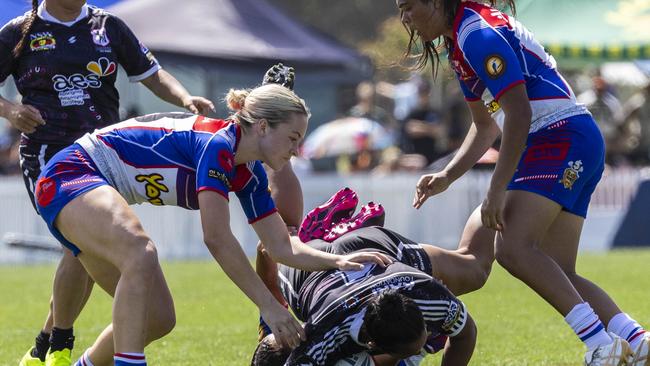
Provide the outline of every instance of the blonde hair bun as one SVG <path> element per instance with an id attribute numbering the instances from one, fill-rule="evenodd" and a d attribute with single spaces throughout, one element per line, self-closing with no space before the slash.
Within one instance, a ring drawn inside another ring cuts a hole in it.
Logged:
<path id="1" fill-rule="evenodd" d="M 236 112 L 240 111 L 244 108 L 246 99 L 249 94 L 249 90 L 240 90 L 230 89 L 227 94 L 225 99 L 229 109 Z"/>

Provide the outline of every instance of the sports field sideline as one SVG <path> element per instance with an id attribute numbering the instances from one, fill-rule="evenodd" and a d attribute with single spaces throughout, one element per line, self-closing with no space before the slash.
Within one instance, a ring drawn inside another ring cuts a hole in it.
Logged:
<path id="1" fill-rule="evenodd" d="M 170 262 L 163 265 L 176 304 L 177 326 L 169 336 L 147 348 L 147 356 L 152 365 L 248 365 L 256 340 L 257 312 L 254 306 L 242 295 L 213 262 Z M 471 365 L 518 365 L 539 365 L 558 366 L 579 365 L 584 352 L 583 347 L 557 314 L 529 289 L 511 277 L 496 264 L 486 287 L 476 292 L 462 297 L 476 320 L 479 332 L 477 346 Z M 44 307 L 51 292 L 51 280 L 55 265 L 33 266 L 0 266 L 0 365 L 17 365 L 20 358 L 31 344 L 47 313 Z M 644 325 L 650 325 L 650 277 L 647 272 L 650 261 L 650 250 L 627 250 L 598 254 L 581 254 L 578 263 L 578 271 L 599 284 L 617 300 L 620 306 Z M 73 358 L 78 356 L 89 344 L 110 320 L 111 305 L 108 296 L 96 288 L 74 329 L 77 337 Z M 439 358 L 431 357 L 423 365 L 439 365 Z"/>

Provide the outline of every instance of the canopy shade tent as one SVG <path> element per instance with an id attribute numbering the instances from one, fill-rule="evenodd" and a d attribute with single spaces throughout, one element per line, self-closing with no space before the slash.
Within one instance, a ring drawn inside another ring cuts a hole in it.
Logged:
<path id="1" fill-rule="evenodd" d="M 648 29 L 650 22 L 650 0 L 546 0 L 542 1 L 528 0 L 517 0 L 517 18 L 521 21 L 564 67 L 588 63 L 597 63 L 607 61 L 650 59 L 650 33 Z"/>
<path id="2" fill-rule="evenodd" d="M 314 64 L 346 65 L 355 68 L 365 63 L 364 58 L 354 50 L 343 46 L 336 41 L 297 22 L 263 0 L 186 0 L 182 2 L 175 0 L 131 0 L 121 2 L 108 9 L 122 18 L 145 43 L 152 50 L 213 58 L 239 60 L 269 59 Z"/>

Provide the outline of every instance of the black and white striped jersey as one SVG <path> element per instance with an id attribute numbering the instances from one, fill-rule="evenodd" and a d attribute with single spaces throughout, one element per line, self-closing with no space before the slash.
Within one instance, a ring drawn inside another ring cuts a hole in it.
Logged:
<path id="1" fill-rule="evenodd" d="M 359 333 L 363 320 L 366 305 L 374 296 L 388 290 L 393 289 L 414 300 L 421 310 L 426 322 L 427 329 L 434 336 L 443 335 L 456 336 L 463 328 L 467 318 L 465 306 L 438 281 L 429 275 L 431 268 L 428 259 L 421 246 L 387 229 L 375 227 L 352 232 L 333 243 L 316 243 L 317 248 L 340 254 L 361 250 L 378 250 L 408 263 L 396 262 L 384 268 L 373 264 L 366 264 L 362 271 L 343 271 L 307 272 L 280 265 L 280 280 L 283 293 L 288 300 L 292 309 L 306 324 L 307 340 L 294 350 L 288 360 L 286 365 L 329 365 L 347 356 L 366 350 L 366 346 L 358 341 Z M 428 272 L 420 270 L 427 268 Z"/>

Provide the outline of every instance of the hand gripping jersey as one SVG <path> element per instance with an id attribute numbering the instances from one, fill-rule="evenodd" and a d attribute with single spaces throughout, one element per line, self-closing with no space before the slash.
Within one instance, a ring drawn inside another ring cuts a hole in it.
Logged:
<path id="1" fill-rule="evenodd" d="M 96 165 L 102 175 L 130 204 L 148 202 L 155 205 L 175 205 L 188 209 L 199 209 L 197 193 L 203 190 L 216 191 L 227 199 L 230 191 L 236 192 L 246 215 L 251 223 L 275 212 L 275 207 L 269 192 L 266 174 L 260 161 L 252 161 L 246 164 L 234 165 L 234 156 L 241 133 L 238 125 L 229 121 L 211 119 L 186 113 L 165 113 L 144 116 L 128 120 L 85 135 L 77 141 Z"/>
<path id="2" fill-rule="evenodd" d="M 141 44 L 124 22 L 101 9 L 84 5 L 79 16 L 75 21 L 65 24 L 48 15 L 41 3 L 37 16 L 27 37 L 20 57 L 16 60 L 11 52 L 21 38 L 21 25 L 29 14 L 13 19 L 0 30 L 0 83 L 12 74 L 18 90 L 23 97 L 22 103 L 36 107 L 47 123 L 28 136 L 31 142 L 69 145 L 86 132 L 118 122 L 119 95 L 115 85 L 118 64 L 124 68 L 132 82 L 141 81 L 159 70 L 160 66 L 149 50 Z"/>
<path id="3" fill-rule="evenodd" d="M 519 84 L 525 84 L 532 111 L 530 134 L 560 120 L 576 115 L 589 113 L 584 105 L 578 104 L 572 90 L 556 69 L 556 62 L 533 37 L 531 33 L 516 20 L 493 8 L 471 1 L 465 1 L 460 3 L 453 26 L 454 34 L 453 46 L 449 55 L 450 62 L 456 74 L 465 97 L 469 101 L 483 100 L 500 128 L 503 129 L 504 115 L 498 104 L 498 100 L 506 91 Z"/>
<path id="4" fill-rule="evenodd" d="M 365 250 L 382 251 L 397 260 L 385 268 L 367 263 L 362 271 L 345 271 L 333 270 L 321 272 L 309 272 L 279 265 L 280 288 L 297 318 L 306 322 L 305 330 L 307 337 L 291 354 L 286 365 L 330 365 L 343 358 L 367 350 L 366 346 L 359 341 L 359 334 L 365 313 L 365 306 L 373 296 L 393 288 L 416 302 L 424 317 L 427 328 L 433 338 L 442 335 L 456 336 L 466 324 L 467 314 L 465 306 L 439 282 L 426 273 L 431 273 L 431 265 L 426 254 L 420 245 L 384 228 L 372 227 L 357 230 L 338 239 L 332 243 L 320 242 L 314 246 L 318 249 L 338 254 L 345 254 L 355 251 Z"/>

